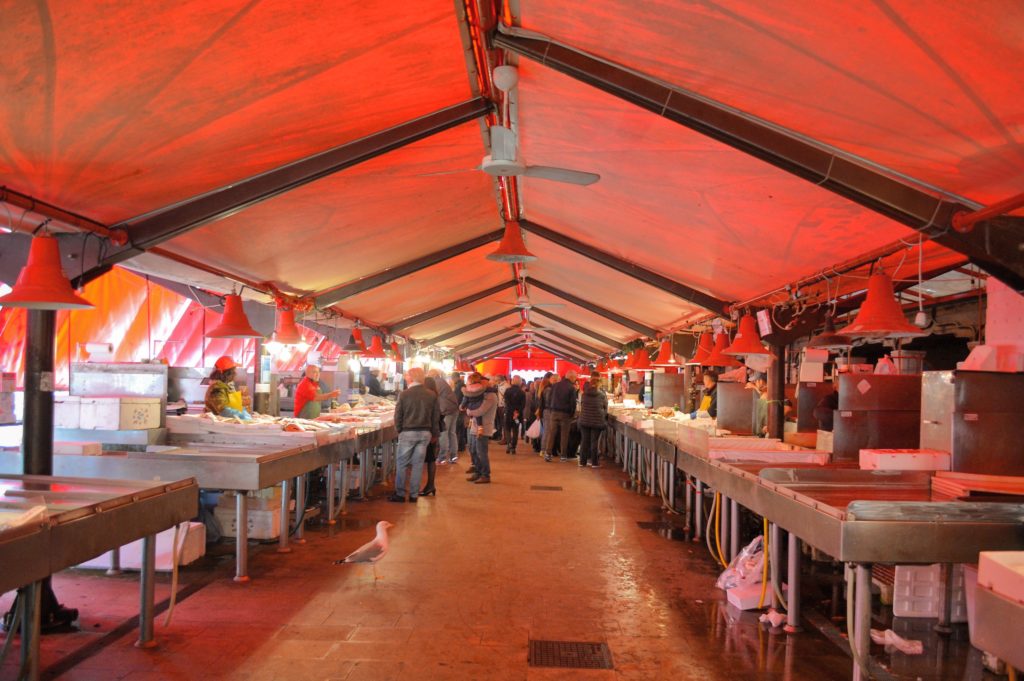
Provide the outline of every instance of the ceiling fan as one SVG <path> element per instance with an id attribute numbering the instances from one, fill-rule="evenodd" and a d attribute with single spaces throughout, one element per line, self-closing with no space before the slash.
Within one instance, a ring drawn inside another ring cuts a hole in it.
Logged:
<path id="1" fill-rule="evenodd" d="M 483 158 L 479 169 L 493 176 L 503 177 L 512 176 L 523 176 L 585 186 L 595 183 L 601 178 L 599 174 L 557 167 L 533 165 L 526 165 L 518 157 L 516 132 L 499 124 L 489 127 L 491 146 L 491 153 Z"/>

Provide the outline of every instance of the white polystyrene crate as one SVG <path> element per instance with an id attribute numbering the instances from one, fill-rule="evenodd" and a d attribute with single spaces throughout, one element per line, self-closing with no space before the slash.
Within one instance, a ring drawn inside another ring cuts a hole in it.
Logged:
<path id="1" fill-rule="evenodd" d="M 2 372 L 0 375 L 0 392 L 11 393 L 16 390 L 16 374 L 13 372 Z"/>
<path id="2" fill-rule="evenodd" d="M 156 397 L 143 397 L 132 396 L 128 397 L 81 397 L 81 421 L 80 425 L 81 429 L 112 430 L 141 430 L 158 428 L 160 424 L 161 399 Z"/>
<path id="3" fill-rule="evenodd" d="M 99 442 L 63 442 L 55 441 L 53 444 L 53 454 L 58 455 L 76 455 L 95 456 L 102 455 L 102 444 Z"/>
<path id="4" fill-rule="evenodd" d="M 978 585 L 990 589 L 994 592 L 1009 599 L 1024 603 L 1024 551 L 986 551 L 980 553 L 978 571 Z"/>
<path id="5" fill-rule="evenodd" d="M 247 538 L 252 539 L 272 539 L 280 536 L 280 510 L 247 510 Z M 217 505 L 214 509 L 214 514 L 220 523 L 223 536 L 232 537 L 237 537 L 237 516 L 234 508 Z"/>
<path id="6" fill-rule="evenodd" d="M 59 428 L 72 429 L 76 429 L 80 428 L 81 416 L 81 399 L 77 396 L 65 396 L 54 399 L 54 427 Z"/>
<path id="7" fill-rule="evenodd" d="M 204 555 L 206 548 L 206 528 L 201 522 L 189 522 L 185 532 L 179 531 L 178 542 L 180 547 L 179 566 L 188 565 Z M 156 535 L 156 571 L 168 572 L 172 570 L 172 544 L 174 540 L 174 528 L 162 531 Z M 141 569 L 143 544 L 143 540 L 139 539 L 120 548 L 120 569 L 133 570 Z M 111 565 L 111 553 L 107 552 L 76 567 L 95 569 L 109 569 Z"/>
<path id="8" fill-rule="evenodd" d="M 945 451 L 928 449 L 861 449 L 859 453 L 859 467 L 864 470 L 923 470 L 932 471 L 939 470 L 946 471 L 950 470 L 950 453 Z"/>
<path id="9" fill-rule="evenodd" d="M 0 414 L 8 414 L 13 415 L 15 412 L 15 400 L 13 392 L 0 392 Z"/>
<path id="10" fill-rule="evenodd" d="M 938 618 L 945 591 L 940 564 L 923 566 L 896 565 L 893 591 L 893 614 L 897 617 L 922 618 Z M 963 570 L 961 565 L 954 565 L 951 621 L 955 623 L 967 622 L 967 617 Z"/>
<path id="11" fill-rule="evenodd" d="M 734 587 L 726 592 L 728 603 L 741 610 L 751 610 L 758 609 L 762 591 L 762 587 L 761 583 L 751 583 Z M 771 603 L 771 587 L 770 583 L 766 589 L 763 607 L 768 608 Z M 783 595 L 787 594 L 787 585 L 783 582 L 782 587 Z"/>

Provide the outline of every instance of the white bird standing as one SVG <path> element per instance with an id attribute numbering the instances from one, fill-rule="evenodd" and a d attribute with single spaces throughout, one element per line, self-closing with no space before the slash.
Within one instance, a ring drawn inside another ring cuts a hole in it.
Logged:
<path id="1" fill-rule="evenodd" d="M 395 525 L 387 521 L 381 521 L 376 524 L 376 534 L 373 540 L 368 542 L 351 553 L 342 560 L 335 561 L 335 564 L 352 563 L 370 563 L 375 564 L 388 553 L 389 541 L 387 530 Z"/>

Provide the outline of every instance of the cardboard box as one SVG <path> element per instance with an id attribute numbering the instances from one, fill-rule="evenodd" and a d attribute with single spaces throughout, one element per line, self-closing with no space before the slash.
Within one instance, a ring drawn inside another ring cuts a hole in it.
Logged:
<path id="1" fill-rule="evenodd" d="M 132 396 L 128 397 L 81 397 L 81 417 L 80 428 L 91 430 L 141 430 L 158 428 L 160 424 L 161 399 L 157 397 L 143 397 Z"/>

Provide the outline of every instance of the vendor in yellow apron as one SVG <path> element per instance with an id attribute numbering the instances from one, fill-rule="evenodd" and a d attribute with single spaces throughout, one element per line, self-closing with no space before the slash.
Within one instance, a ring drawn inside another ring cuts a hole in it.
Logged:
<path id="1" fill-rule="evenodd" d="M 214 370 L 210 376 L 210 383 L 207 389 L 205 400 L 206 410 L 220 416 L 238 418 L 244 420 L 250 420 L 251 416 L 245 406 L 243 393 L 235 388 L 234 381 L 237 365 L 231 357 L 223 356 L 216 361 Z"/>

